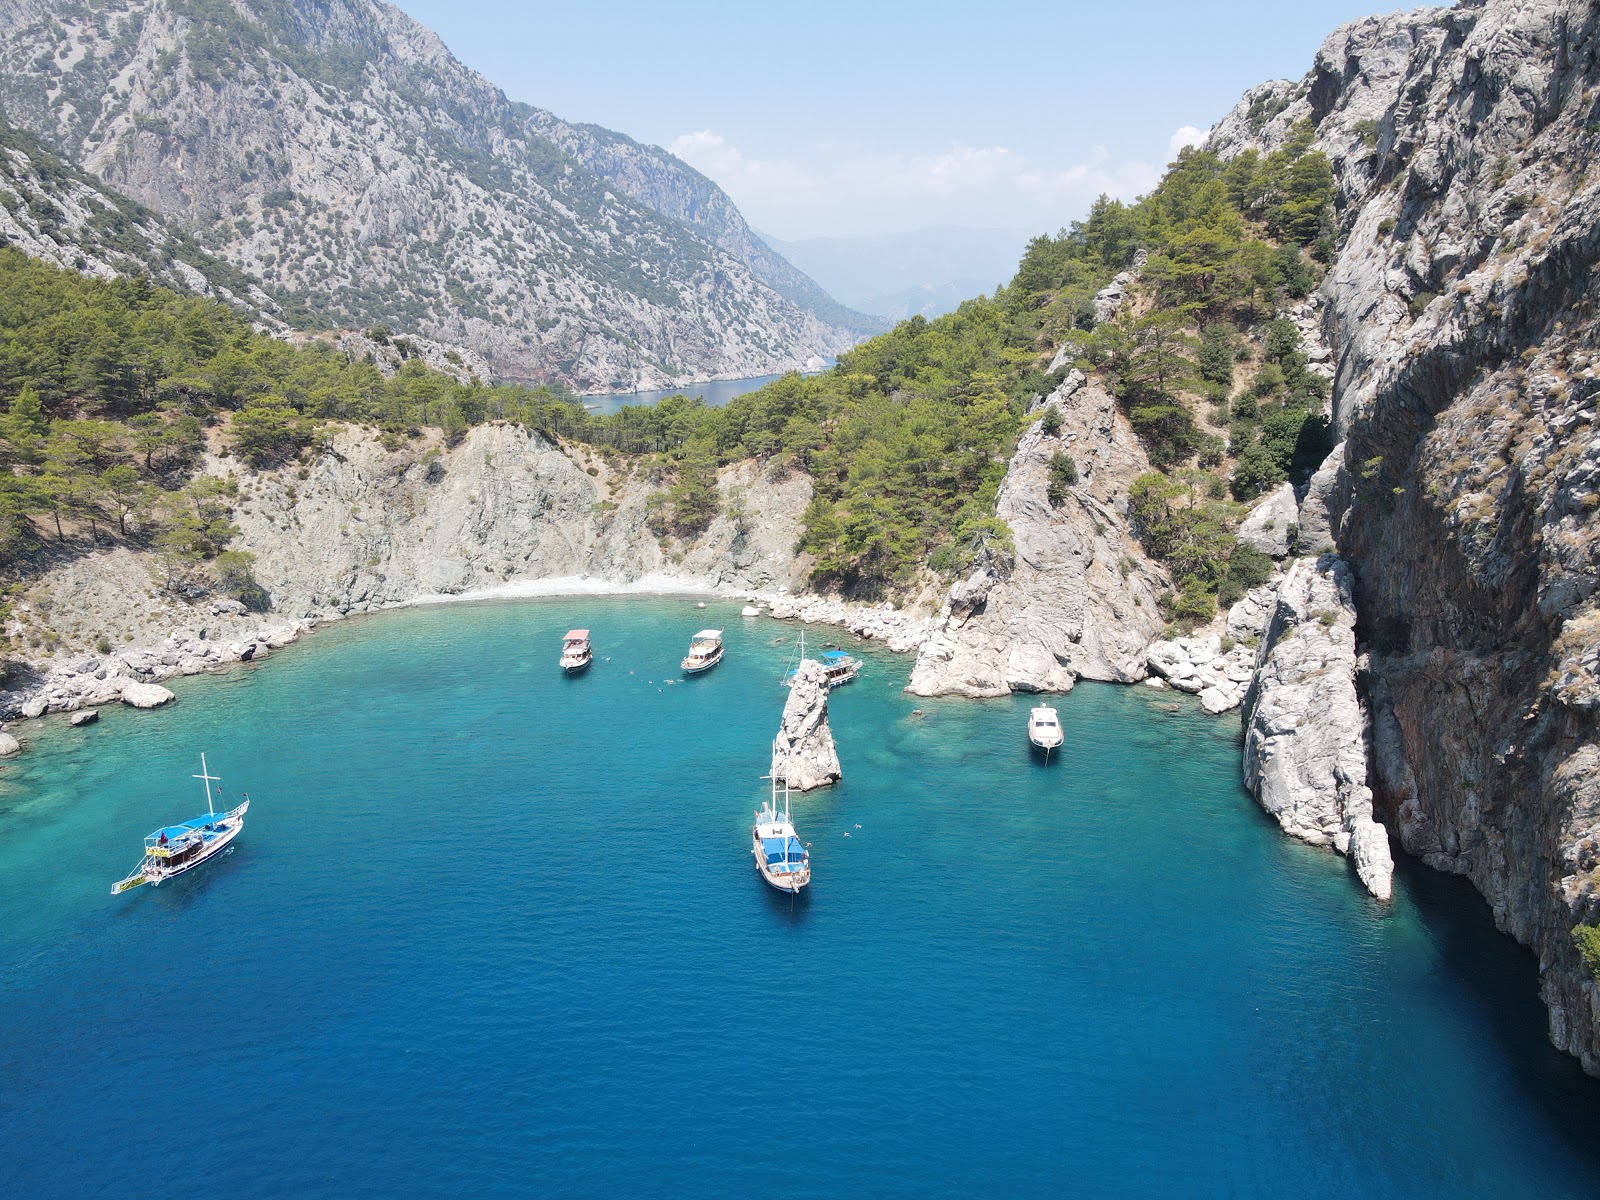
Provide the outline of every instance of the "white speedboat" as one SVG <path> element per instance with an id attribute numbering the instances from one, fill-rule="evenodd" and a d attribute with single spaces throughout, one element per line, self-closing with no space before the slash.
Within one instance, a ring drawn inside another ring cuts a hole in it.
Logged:
<path id="1" fill-rule="evenodd" d="M 1033 746 L 1042 751 L 1047 759 L 1052 752 L 1063 744 L 1064 736 L 1056 708 L 1046 706 L 1039 706 L 1031 710 L 1028 726 L 1028 737 Z"/>
<path id="2" fill-rule="evenodd" d="M 210 776 L 202 753 L 202 773 L 194 777 L 203 780 L 209 813 L 160 829 L 145 837 L 145 854 L 139 864 L 128 876 L 113 885 L 111 895 L 117 895 L 147 883 L 153 886 L 192 869 L 222 851 L 240 832 L 249 803 L 248 795 L 241 796 L 242 803 L 222 814 L 215 813 L 212 784 L 220 782 L 219 778 Z M 220 787 L 215 790 L 218 797 L 222 795 Z"/>
<path id="3" fill-rule="evenodd" d="M 688 655 L 681 661 L 681 669 L 687 674 L 701 673 L 715 666 L 721 660 L 724 650 L 721 629 L 705 629 L 693 635 Z"/>
<path id="4" fill-rule="evenodd" d="M 570 630 L 564 637 L 560 663 L 561 668 L 569 674 L 579 673 L 588 667 L 592 660 L 592 649 L 587 629 Z"/>
<path id="5" fill-rule="evenodd" d="M 766 883 L 779 891 L 796 894 L 809 884 L 811 876 L 808 850 L 796 833 L 790 813 L 787 778 L 772 775 L 772 798 L 756 812 L 752 832 L 752 852 L 758 872 Z M 779 805 L 780 782 L 782 798 L 781 811 Z"/>

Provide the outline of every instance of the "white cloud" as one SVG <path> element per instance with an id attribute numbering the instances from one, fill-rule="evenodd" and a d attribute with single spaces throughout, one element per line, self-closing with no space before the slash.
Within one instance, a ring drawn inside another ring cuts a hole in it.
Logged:
<path id="1" fill-rule="evenodd" d="M 1169 140 L 1168 149 L 1168 157 L 1169 161 L 1176 158 L 1180 150 L 1187 146 L 1197 146 L 1201 145 L 1209 131 L 1201 129 L 1191 125 L 1185 125 L 1174 131 Z"/>
<path id="2" fill-rule="evenodd" d="M 678 136 L 668 149 L 723 186 L 755 225 L 786 237 L 887 231 L 939 224 L 1052 229 L 1081 215 L 1095 196 L 1103 192 L 1126 199 L 1148 190 L 1159 179 L 1160 167 L 1137 161 L 1113 163 L 1105 147 L 1097 147 L 1087 161 L 1062 166 L 1034 163 L 1023 154 L 1003 146 L 976 147 L 957 143 L 935 153 L 914 154 L 874 152 L 846 143 L 824 143 L 810 147 L 804 156 L 771 158 L 751 157 L 714 130 L 700 130 Z"/>

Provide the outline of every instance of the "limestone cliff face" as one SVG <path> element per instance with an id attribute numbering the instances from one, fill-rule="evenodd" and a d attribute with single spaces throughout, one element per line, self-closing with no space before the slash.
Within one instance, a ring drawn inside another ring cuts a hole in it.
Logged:
<path id="1" fill-rule="evenodd" d="M 110 189 L 93 176 L 60 159 L 36 139 L 0 120 L 0 245 L 12 246 L 30 257 L 99 278 L 144 275 L 168 286 L 227 302 L 266 328 L 280 328 L 281 307 L 251 278 L 209 254 L 174 223 Z"/>
<path id="2" fill-rule="evenodd" d="M 1386 830 L 1374 820 L 1366 752 L 1367 720 L 1356 689 L 1355 611 L 1351 573 L 1342 559 L 1332 555 L 1296 561 L 1278 589 L 1274 610 L 1259 650 L 1258 666 L 1245 709 L 1244 782 L 1286 832 L 1311 844 L 1329 846 L 1350 857 L 1363 884 L 1380 900 L 1391 898 L 1393 863 Z"/>
<path id="3" fill-rule="evenodd" d="M 1010 526 L 1016 543 L 1015 561 L 1008 571 L 990 561 L 951 589 L 939 626 L 922 645 L 907 689 L 918 695 L 999 696 L 1016 690 L 1066 692 L 1078 678 L 1130 682 L 1145 677 L 1145 648 L 1164 626 L 1157 602 L 1167 585 L 1160 568 L 1149 561 L 1129 529 L 1123 510 L 1131 481 L 1149 468 L 1148 460 L 1112 396 L 1074 372 L 1044 401 L 1036 415 L 1052 408 L 1063 416 L 1059 436 L 1045 435 L 1040 419 L 1021 438 L 1000 490 L 997 512 Z M 1056 452 L 1072 456 L 1080 477 L 1058 509 L 1048 502 L 1049 463 Z"/>
<path id="4" fill-rule="evenodd" d="M 341 429 L 329 450 L 305 467 L 252 475 L 230 459 L 211 458 L 205 469 L 240 484 L 233 518 L 241 531 L 230 548 L 251 551 L 265 600 L 261 612 L 208 594 L 191 601 L 163 586 L 161 566 L 151 554 L 118 547 L 63 559 L 31 582 L 17 602 L 11 631 L 87 629 L 112 648 L 94 653 L 38 650 L 34 677 L 0 696 L 0 718 L 63 711 L 116 698 L 129 677 L 146 681 L 266 654 L 315 622 L 428 598 L 444 598 L 520 584 L 608 590 L 630 586 L 772 593 L 799 586 L 802 568 L 791 553 L 812 488 L 806 475 L 770 476 L 748 461 L 722 470 L 723 513 L 695 540 L 663 544 L 649 528 L 649 496 L 665 482 L 615 471 L 600 458 L 573 457 L 521 427 L 493 423 L 473 430 L 455 447 L 421 445 L 388 452 L 360 429 Z"/>
<path id="5" fill-rule="evenodd" d="M 359 327 L 383 324 L 475 351 L 503 378 L 568 381 L 582 390 L 619 390 L 815 367 L 858 337 L 803 305 L 827 298 L 764 247 L 758 266 L 740 257 L 731 217 L 700 227 L 679 200 L 697 189 L 733 208 L 713 186 L 661 151 L 622 154 L 623 139 L 593 130 L 586 153 L 595 170 L 559 143 L 578 149 L 576 128 L 517 104 L 455 60 L 436 36 L 381 0 L 102 0 L 64 7 L 41 0 L 0 0 L 0 104 L 9 116 L 121 191 L 179 222 L 206 246 L 326 323 Z"/>
<path id="6" fill-rule="evenodd" d="M 1600 142 L 1600 10 L 1584 0 L 1492 0 L 1358 21 L 1327 39 L 1307 80 L 1256 89 L 1214 135 L 1223 149 L 1272 144 L 1294 120 L 1311 119 L 1336 168 L 1341 245 L 1325 285 L 1327 333 L 1338 355 L 1334 413 L 1344 449 L 1316 484 L 1332 504 L 1326 532 L 1353 565 L 1359 628 L 1370 647 L 1375 804 L 1410 853 L 1472 879 L 1489 901 L 1500 926 L 1538 951 L 1552 1040 L 1600 1073 L 1600 989 L 1583 968 L 1569 938 L 1575 922 L 1600 920 L 1600 664 L 1600 605 L 1600 449 L 1593 271 L 1600 253 L 1600 178 L 1592 168 Z"/>
<path id="7" fill-rule="evenodd" d="M 726 499 L 737 497 L 743 516 L 720 515 L 699 539 L 667 550 L 647 526 L 647 497 L 659 487 L 647 478 L 617 474 L 600 459 L 576 459 L 520 426 L 493 424 L 476 428 L 454 449 L 387 451 L 357 430 L 345 430 L 303 479 L 290 469 L 246 479 L 234 517 L 242 532 L 234 545 L 257 554 L 256 577 L 273 598 L 273 612 L 293 617 L 373 609 L 419 597 L 456 595 L 522 581 L 588 576 L 597 583 L 626 585 L 651 576 L 709 588 L 772 590 L 797 584 L 792 549 L 812 488 L 803 474 L 772 480 L 748 462 L 724 469 L 718 484 Z"/>

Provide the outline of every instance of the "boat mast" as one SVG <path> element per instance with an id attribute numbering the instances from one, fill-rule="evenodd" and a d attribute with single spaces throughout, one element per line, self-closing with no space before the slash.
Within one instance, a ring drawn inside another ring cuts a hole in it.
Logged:
<path id="1" fill-rule="evenodd" d="M 210 784 L 212 782 L 220 782 L 220 777 L 213 777 L 209 775 L 204 753 L 202 751 L 202 773 L 193 777 L 202 779 L 206 794 L 209 815 L 215 815 Z"/>

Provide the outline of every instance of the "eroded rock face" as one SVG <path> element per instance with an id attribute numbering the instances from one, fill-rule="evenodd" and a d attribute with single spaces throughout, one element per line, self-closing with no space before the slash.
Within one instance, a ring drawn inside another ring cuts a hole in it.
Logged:
<path id="1" fill-rule="evenodd" d="M 500 377 L 533 381 L 563 379 L 584 390 L 617 390 L 815 368 L 859 339 L 860 321 L 755 238 L 721 190 L 664 152 L 518 105 L 453 58 L 437 36 L 390 5 L 364 0 L 279 0 L 266 12 L 247 4 L 213 6 L 202 14 L 169 0 L 91 3 L 69 10 L 41 0 L 0 3 L 0 99 L 9 120 L 39 135 L 116 188 L 190 230 L 206 247 L 282 294 L 314 294 L 332 322 L 358 329 L 380 324 L 472 351 Z"/>
<path id="2" fill-rule="evenodd" d="M 1600 9 L 1582 0 L 1494 0 L 1358 20 L 1326 40 L 1307 79 L 1261 91 L 1280 112 L 1263 126 L 1241 105 L 1216 131 L 1218 147 L 1274 146 L 1295 120 L 1311 119 L 1335 169 L 1341 245 L 1324 286 L 1324 327 L 1335 352 L 1334 422 L 1343 446 L 1312 482 L 1327 523 L 1302 513 L 1302 544 L 1333 543 L 1355 568 L 1362 627 L 1370 637 L 1375 801 L 1407 849 L 1435 867 L 1466 875 L 1485 896 L 1499 926 L 1537 951 L 1552 1040 L 1600 1074 L 1600 993 L 1570 940 L 1575 923 L 1600 921 L 1600 653 L 1599 437 L 1600 335 L 1592 305 L 1594 268 L 1600 256 L 1600 177 L 1594 173 L 1593 95 L 1600 84 Z"/>
<path id="3" fill-rule="evenodd" d="M 1291 536 L 1298 538 L 1298 506 L 1292 484 L 1286 483 L 1259 500 L 1237 531 L 1238 540 L 1276 559 L 1286 558 L 1291 550 Z"/>
<path id="4" fill-rule="evenodd" d="M 1353 582 L 1348 567 L 1336 556 L 1299 560 L 1279 588 L 1276 607 L 1260 649 L 1260 660 L 1245 718 L 1245 785 L 1290 836 L 1349 855 L 1363 884 L 1379 899 L 1390 899 L 1393 868 L 1386 831 L 1374 819 L 1367 780 L 1366 719 L 1356 689 Z"/>
<path id="5" fill-rule="evenodd" d="M 1021 437 L 1001 488 L 996 511 L 1011 527 L 1017 552 L 1009 572 L 990 560 L 952 588 L 935 630 L 922 645 L 907 689 L 916 695 L 1000 696 L 1015 691 L 1066 692 L 1079 677 L 1132 683 L 1146 676 L 1145 648 L 1164 625 L 1156 601 L 1167 585 L 1161 569 L 1147 559 L 1128 526 L 1123 507 L 1130 483 L 1150 464 L 1111 396 L 1075 372 L 1041 405 L 1063 415 L 1060 435 L 1047 436 L 1038 422 Z M 1056 453 L 1071 456 L 1079 475 L 1058 508 L 1048 498 L 1051 459 Z"/>
<path id="6" fill-rule="evenodd" d="M 842 778 L 842 771 L 828 720 L 827 704 L 829 691 L 825 672 L 821 663 L 811 658 L 801 661 L 791 682 L 780 727 L 773 744 L 772 775 L 786 779 L 789 788 L 803 791 L 830 785 Z"/>

